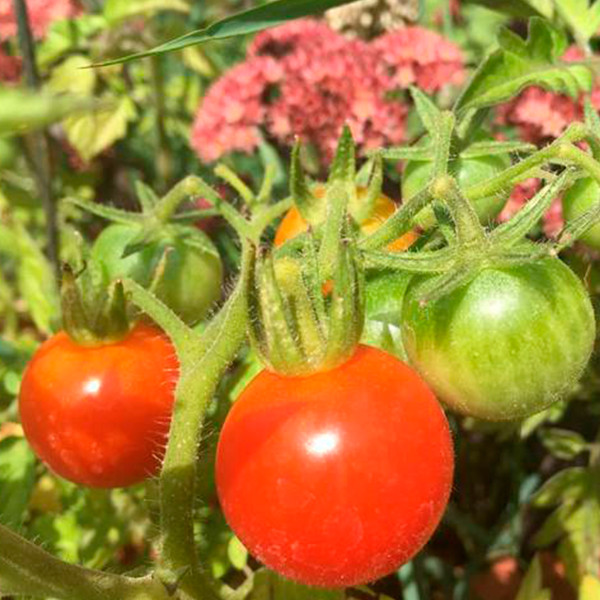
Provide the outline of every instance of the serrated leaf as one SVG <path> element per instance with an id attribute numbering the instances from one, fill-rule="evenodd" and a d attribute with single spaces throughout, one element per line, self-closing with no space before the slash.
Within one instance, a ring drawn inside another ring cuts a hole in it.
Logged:
<path id="1" fill-rule="evenodd" d="M 16 438 L 12 437 L 0 441 L 0 523 L 15 528 L 20 527 L 35 481 L 35 457 L 24 438 Z"/>
<path id="2" fill-rule="evenodd" d="M 588 445 L 585 439 L 579 434 L 573 431 L 556 428 L 550 428 L 539 431 L 540 438 L 544 446 L 555 456 L 560 459 L 567 460 L 574 459 L 577 455 L 586 450 Z"/>
<path id="3" fill-rule="evenodd" d="M 189 3 L 183 0 L 107 0 L 104 6 L 104 17 L 111 23 L 141 15 L 149 16 L 162 11 L 175 11 L 185 13 L 189 13 L 190 9 Z"/>
<path id="4" fill-rule="evenodd" d="M 273 572 L 266 570 L 262 570 L 256 573 L 254 581 L 254 588 L 246 600 L 344 600 L 344 592 L 339 590 L 327 590 L 309 587 L 286 580 Z"/>
<path id="5" fill-rule="evenodd" d="M 559 472 L 546 481 L 537 491 L 532 498 L 532 504 L 537 507 L 547 507 L 561 503 L 573 502 L 583 497 L 588 489 L 589 477 L 587 468 L 582 467 L 572 467 Z"/>
<path id="6" fill-rule="evenodd" d="M 514 600 L 537 600 L 539 595 L 544 591 L 542 587 L 542 569 L 539 555 L 536 554 L 533 559 L 528 569 L 524 579 L 521 585 L 517 596 Z"/>
<path id="7" fill-rule="evenodd" d="M 500 48 L 491 54 L 482 64 L 457 102 L 456 109 L 461 114 L 470 109 L 478 109 L 494 105 L 508 100 L 515 96 L 526 87 L 534 85 L 542 87 L 547 90 L 576 97 L 582 92 L 591 90 L 593 81 L 593 73 L 588 67 L 574 63 L 563 62 L 559 60 L 567 45 L 567 38 L 542 19 L 533 18 L 530 22 L 528 39 L 523 40 L 507 29 L 503 29 L 499 35 Z"/>
<path id="8" fill-rule="evenodd" d="M 90 58 L 80 55 L 74 55 L 69 57 L 62 63 L 53 69 L 47 85 L 48 89 L 55 93 L 67 92 L 84 96 L 92 96 L 96 82 L 97 75 L 94 70 L 88 68 L 91 64 Z"/>
<path id="9" fill-rule="evenodd" d="M 415 104 L 416 109 L 420 119 L 426 130 L 433 136 L 434 136 L 437 131 L 441 115 L 441 111 L 431 99 L 423 92 L 419 89 L 413 86 L 410 90 L 411 95 Z"/>
<path id="10" fill-rule="evenodd" d="M 578 600 L 598 600 L 600 597 L 600 579 L 590 574 L 586 574 L 582 579 L 579 587 L 578 594 Z"/>
<path id="11" fill-rule="evenodd" d="M 62 123 L 69 141 L 85 161 L 89 161 L 126 135 L 128 124 L 135 117 L 136 111 L 132 100 L 124 96 L 113 105 L 82 115 L 71 116 Z"/>
<path id="12" fill-rule="evenodd" d="M 356 1 L 354 0 L 278 0 L 235 14 L 212 24 L 205 28 L 191 32 L 160 45 L 148 51 L 134 54 L 102 63 L 96 66 L 107 66 L 113 64 L 119 64 L 149 56 L 167 53 L 210 41 L 225 39 L 232 37 L 256 33 L 265 29 L 276 26 L 295 19 L 321 13 L 329 9 Z"/>

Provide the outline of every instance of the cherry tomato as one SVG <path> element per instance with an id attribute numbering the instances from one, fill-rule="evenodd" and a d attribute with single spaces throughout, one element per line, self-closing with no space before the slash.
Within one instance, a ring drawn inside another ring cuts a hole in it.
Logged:
<path id="1" fill-rule="evenodd" d="M 581 178 L 563 195 L 563 216 L 567 222 L 572 220 L 579 216 L 595 205 L 600 199 L 600 187 L 594 179 L 590 178 Z M 600 223 L 591 227 L 580 239 L 591 248 L 596 250 L 600 250 Z"/>
<path id="2" fill-rule="evenodd" d="M 402 340 L 401 323 L 404 297 L 412 275 L 404 272 L 384 271 L 375 271 L 367 273 L 366 282 L 365 322 L 361 342 L 373 346 L 390 353 L 403 360 L 408 360 Z"/>
<path id="3" fill-rule="evenodd" d="M 308 224 L 296 207 L 292 207 L 284 217 L 277 230 L 274 241 L 275 246 L 279 247 L 292 238 L 308 230 Z M 372 216 L 360 223 L 361 232 L 366 236 L 377 230 L 396 210 L 396 205 L 387 195 L 381 194 L 376 202 Z M 405 234 L 386 247 L 390 251 L 403 251 L 410 247 L 418 237 L 417 233 L 412 231 Z M 314 193 L 317 198 L 323 198 L 325 193 L 325 186 L 316 186 Z M 367 188 L 358 188 L 358 196 L 359 200 L 367 194 Z"/>
<path id="4" fill-rule="evenodd" d="M 498 174 L 510 166 L 511 162 L 508 155 L 491 155 L 474 158 L 463 158 L 459 157 L 449 163 L 449 172 L 456 177 L 459 185 L 462 189 L 484 181 Z M 405 166 L 402 179 L 402 196 L 404 200 L 410 198 L 428 185 L 432 176 L 433 162 L 421 161 L 408 161 Z M 493 220 L 502 210 L 508 198 L 509 193 L 504 193 L 482 198 L 475 203 L 474 207 L 482 223 L 487 223 Z M 419 213 L 415 219 L 416 224 L 426 229 L 431 227 L 435 221 L 432 209 L 428 207 Z"/>
<path id="5" fill-rule="evenodd" d="M 235 533 L 253 555 L 275 571 L 304 584 L 333 588 L 362 584 L 386 575 L 408 560 L 426 543 L 438 524 L 450 494 L 453 472 L 453 447 L 447 420 L 431 391 L 411 368 L 386 352 L 360 345 L 354 357 L 338 368 L 304 377 L 286 377 L 267 371 L 260 372 L 243 391 L 227 417 L 218 443 L 216 466 L 217 490 L 226 519 Z"/>
<path id="6" fill-rule="evenodd" d="M 106 488 L 133 485 L 156 473 L 161 462 L 168 431 L 178 370 L 178 362 L 172 345 L 162 332 L 146 324 L 138 324 L 124 340 L 93 347 L 84 347 L 76 344 L 62 331 L 42 344 L 25 370 L 20 390 L 19 405 L 21 420 L 26 437 L 37 455 L 57 474 L 73 482 L 93 487 Z"/>
<path id="7" fill-rule="evenodd" d="M 452 408 L 467 415 L 490 420 L 520 419 L 540 411 L 566 395 L 579 378 L 589 359 L 595 336 L 595 319 L 588 295 L 580 281 L 570 269 L 558 259 L 553 258 L 526 265 L 509 268 L 489 268 L 481 271 L 471 282 L 437 301 L 421 306 L 419 302 L 417 280 L 409 286 L 404 306 L 403 339 L 411 363 L 435 391 L 439 399 Z"/>
<path id="8" fill-rule="evenodd" d="M 123 253 L 127 247 L 140 233 L 140 227 L 119 224 L 113 224 L 106 228 L 96 240 L 92 248 L 92 256 L 104 269 L 106 277 L 111 281 L 121 277 L 129 277 L 146 287 L 150 285 L 156 269 L 165 251 L 170 248 L 164 273 L 155 291 L 156 295 L 185 321 L 191 324 L 195 324 L 205 317 L 213 303 L 220 298 L 222 287 L 222 265 L 218 252 L 208 237 L 201 231 L 194 227 L 177 227 L 165 226 L 160 238 L 152 242 L 139 251 L 123 258 Z"/>

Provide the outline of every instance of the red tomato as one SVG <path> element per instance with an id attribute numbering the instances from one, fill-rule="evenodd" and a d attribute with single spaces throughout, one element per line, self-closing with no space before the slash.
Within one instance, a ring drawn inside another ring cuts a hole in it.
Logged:
<path id="1" fill-rule="evenodd" d="M 161 462 L 169 426 L 179 365 L 173 347 L 163 333 L 151 326 L 139 324 L 121 341 L 93 347 L 83 347 L 72 341 L 65 332 L 58 333 L 40 347 L 25 371 L 21 387 L 19 403 L 21 419 L 26 437 L 36 453 L 54 472 L 71 481 L 92 487 L 108 488 L 133 485 L 156 473 Z"/>
<path id="2" fill-rule="evenodd" d="M 439 522 L 450 494 L 453 472 L 453 447 L 447 420 L 431 391 L 413 370 L 399 360 L 375 348 L 360 346 L 352 359 L 336 369 L 304 377 L 286 377 L 266 371 L 259 373 L 241 394 L 228 415 L 219 440 L 216 465 L 217 488 L 224 514 L 231 528 L 254 556 L 282 575 L 305 584 L 332 588 L 363 584 L 390 573 L 413 556 L 429 539 Z"/>

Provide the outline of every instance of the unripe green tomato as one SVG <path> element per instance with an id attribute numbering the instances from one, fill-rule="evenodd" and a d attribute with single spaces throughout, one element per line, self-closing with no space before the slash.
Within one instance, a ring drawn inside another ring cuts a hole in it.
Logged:
<path id="1" fill-rule="evenodd" d="M 92 250 L 92 256 L 102 267 L 107 278 L 111 281 L 123 277 L 131 278 L 144 287 L 150 286 L 157 267 L 166 249 L 170 249 L 168 253 L 165 271 L 155 291 L 158 297 L 187 323 L 194 324 L 204 318 L 214 302 L 220 298 L 222 287 L 222 264 L 217 250 L 207 236 L 201 231 L 193 227 L 176 229 L 168 225 L 164 226 L 159 239 L 149 244 L 138 252 L 123 258 L 124 249 L 141 233 L 139 227 L 122 224 L 113 224 L 106 228 L 95 241 Z"/>
<path id="2" fill-rule="evenodd" d="M 449 173 L 456 177 L 458 184 L 463 190 L 470 186 L 483 182 L 498 174 L 510 166 L 511 162 L 508 155 L 490 155 L 485 157 L 467 158 L 458 158 L 449 162 Z M 411 198 L 429 184 L 432 176 L 433 161 L 409 161 L 405 167 L 402 179 L 402 196 L 404 200 Z M 486 224 L 494 219 L 502 210 L 508 198 L 508 193 L 500 193 L 477 200 L 474 204 L 474 208 L 481 222 Z M 435 219 L 432 208 L 428 206 L 415 217 L 415 223 L 427 230 L 434 225 Z"/>
<path id="3" fill-rule="evenodd" d="M 581 215 L 597 203 L 600 199 L 600 187 L 594 179 L 590 178 L 581 178 L 563 195 L 563 215 L 566 222 L 571 221 Z M 600 250 L 600 223 L 593 226 L 583 235 L 579 239 L 593 249 Z"/>
<path id="4" fill-rule="evenodd" d="M 373 346 L 396 356 L 406 362 L 407 357 L 402 340 L 401 324 L 402 310 L 405 294 L 412 276 L 408 273 L 389 271 L 373 271 L 367 273 L 366 288 L 365 320 L 361 343 Z"/>
<path id="5" fill-rule="evenodd" d="M 0 137 L 0 169 L 6 169 L 10 168 L 14 165 L 17 155 L 17 149 L 15 144 L 13 140 L 9 138 L 4 137 Z"/>
<path id="6" fill-rule="evenodd" d="M 591 355 L 596 330 L 593 309 L 587 292 L 575 274 L 557 258 L 549 258 L 534 263 L 508 268 L 486 268 L 476 275 L 472 281 L 438 300 L 422 306 L 419 301 L 418 278 L 408 288 L 404 306 L 402 335 L 410 362 L 433 389 L 439 399 L 451 408 L 466 415 L 494 421 L 520 419 L 536 413 L 565 397 L 581 375 Z"/>

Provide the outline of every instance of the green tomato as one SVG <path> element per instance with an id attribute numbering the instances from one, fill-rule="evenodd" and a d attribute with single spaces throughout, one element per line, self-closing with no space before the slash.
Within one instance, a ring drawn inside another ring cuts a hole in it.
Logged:
<path id="1" fill-rule="evenodd" d="M 111 281 L 123 277 L 129 277 L 145 287 L 149 287 L 157 267 L 165 251 L 169 249 L 164 273 L 155 291 L 158 297 L 187 323 L 194 324 L 204 318 L 214 302 L 220 298 L 222 287 L 222 264 L 217 250 L 205 233 L 193 227 L 176 227 L 165 225 L 156 241 L 151 242 L 139 251 L 123 258 L 124 249 L 141 233 L 139 227 L 122 224 L 113 224 L 106 228 L 96 240 L 92 248 L 92 256 L 101 266 L 106 277 Z"/>
<path id="2" fill-rule="evenodd" d="M 413 274 L 390 271 L 374 271 L 367 274 L 366 287 L 365 321 L 361 343 L 373 346 L 396 356 L 402 360 L 407 361 L 406 352 L 402 341 L 401 324 L 402 310 L 405 294 Z"/>
<path id="3" fill-rule="evenodd" d="M 565 221 L 570 222 L 594 206 L 600 199 L 600 187 L 594 179 L 590 178 L 581 178 L 563 195 L 563 214 Z M 585 234 L 579 239 L 593 249 L 600 250 L 600 222 L 590 228 Z"/>
<path id="4" fill-rule="evenodd" d="M 483 157 L 467 158 L 459 157 L 449 163 L 449 173 L 455 176 L 461 189 L 483 182 L 498 174 L 510 166 L 511 162 L 508 155 L 491 155 Z M 431 181 L 433 166 L 433 161 L 409 161 L 405 167 L 402 179 L 402 195 L 404 199 L 408 199 L 426 187 Z M 480 199 L 473 205 L 482 223 L 486 224 L 495 218 L 502 210 L 508 198 L 508 193 L 494 195 Z M 415 221 L 420 227 L 427 229 L 434 226 L 435 220 L 432 207 L 427 207 L 415 217 Z"/>
<path id="5" fill-rule="evenodd" d="M 440 400 L 456 411 L 478 418 L 497 421 L 523 418 L 538 412 L 566 396 L 581 375 L 590 357 L 595 337 L 595 318 L 589 297 L 581 282 L 571 270 L 557 258 L 549 258 L 535 263 L 508 268 L 488 268 L 483 270 L 469 283 L 437 301 L 421 306 L 418 300 L 418 280 L 410 284 L 404 306 L 403 339 L 410 361 L 434 390 Z"/>

